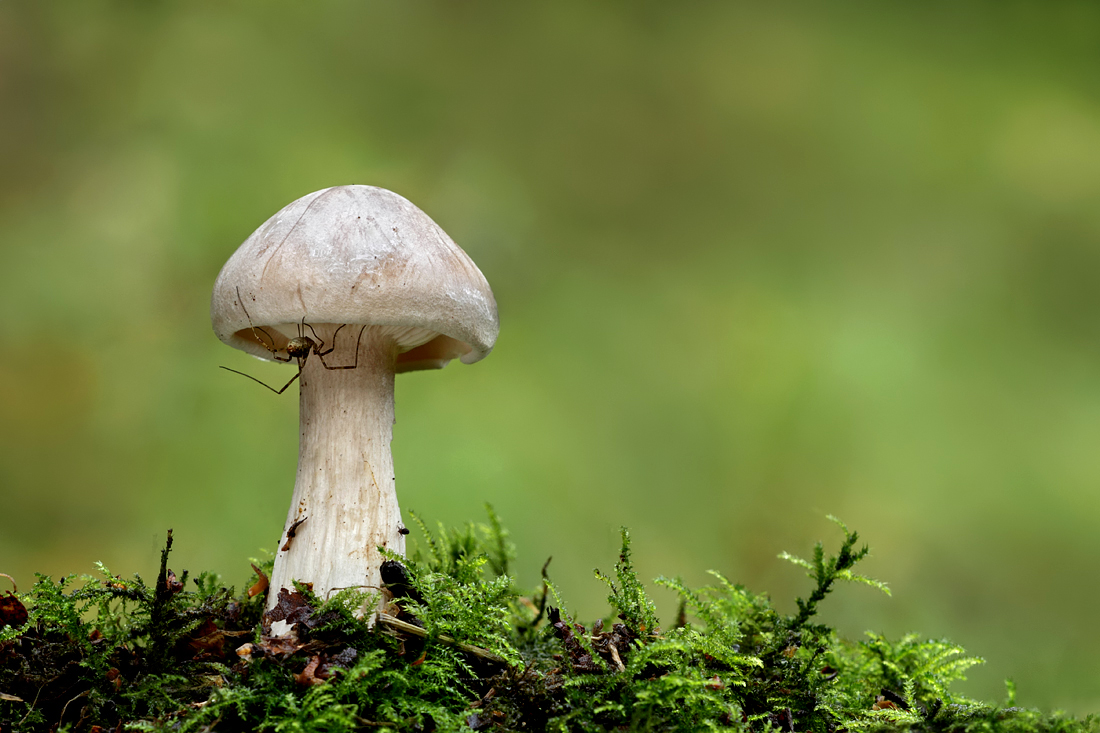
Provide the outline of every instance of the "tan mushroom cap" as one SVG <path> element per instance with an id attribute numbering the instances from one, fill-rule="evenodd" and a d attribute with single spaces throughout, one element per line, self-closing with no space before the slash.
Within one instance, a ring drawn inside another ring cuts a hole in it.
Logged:
<path id="1" fill-rule="evenodd" d="M 299 322 L 390 326 L 403 352 L 398 358 L 397 372 L 440 367 L 455 357 L 470 364 L 486 356 L 493 347 L 499 328 L 496 304 L 489 285 L 475 264 L 428 215 L 404 198 L 386 189 L 352 184 L 317 191 L 290 203 L 257 229 L 228 260 L 215 281 L 210 313 L 215 333 L 223 342 L 260 358 L 271 359 L 273 355 L 254 334 L 251 326 L 262 327 L 275 340 L 277 348 L 285 348 L 287 333 L 294 333 Z"/>

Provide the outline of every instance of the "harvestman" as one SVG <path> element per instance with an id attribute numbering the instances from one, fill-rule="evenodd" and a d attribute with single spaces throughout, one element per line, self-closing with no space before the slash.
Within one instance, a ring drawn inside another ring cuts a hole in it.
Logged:
<path id="1" fill-rule="evenodd" d="M 355 349 L 355 362 L 351 365 L 328 365 L 323 358 L 335 350 L 336 335 L 348 324 L 342 324 L 332 333 L 333 345 L 324 351 L 325 344 L 311 325 L 306 322 L 304 317 L 298 326 L 298 336 L 289 340 L 285 348 L 287 358 L 281 358 L 275 346 L 275 339 L 261 327 L 257 328 L 253 325 L 237 286 L 236 291 L 239 303 L 247 318 L 254 337 L 263 347 L 269 351 L 276 362 L 288 363 L 293 359 L 297 360 L 298 371 L 282 388 L 277 390 L 257 378 L 240 371 L 223 366 L 221 368 L 248 378 L 280 395 L 295 381 L 301 377 L 303 366 L 311 353 L 315 355 L 326 370 L 357 369 L 359 347 L 366 324 L 360 329 Z M 308 328 L 313 334 L 313 338 L 304 335 L 303 328 Z M 270 343 L 259 337 L 261 333 L 266 336 Z"/>

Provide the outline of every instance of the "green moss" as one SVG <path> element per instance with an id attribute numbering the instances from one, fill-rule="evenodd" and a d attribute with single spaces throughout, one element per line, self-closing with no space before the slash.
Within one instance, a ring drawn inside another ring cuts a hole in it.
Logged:
<path id="1" fill-rule="evenodd" d="M 835 556 L 818 544 L 811 560 L 782 556 L 806 569 L 813 586 L 794 615 L 778 614 L 768 599 L 714 573 L 714 585 L 697 589 L 664 577 L 656 582 L 680 597 L 680 613 L 671 627 L 661 630 L 651 598 L 633 570 L 627 531 L 613 575 L 596 574 L 608 585 L 612 622 L 584 626 L 571 619 L 546 572 L 541 590 L 524 596 L 506 573 L 515 552 L 491 508 L 487 525 L 432 531 L 418 519 L 422 548 L 407 560 L 391 557 L 384 570 L 392 594 L 387 617 L 371 625 L 353 615 L 369 595 L 346 590 L 322 604 L 305 585 L 281 593 L 275 610 L 264 616 L 261 590 L 270 565 L 254 565 L 251 594 L 227 591 L 212 574 L 177 578 L 168 567 L 171 532 L 152 588 L 137 577 L 124 580 L 100 565 L 98 576 L 43 578 L 19 599 L 30 611 L 26 624 L 0 629 L 0 731 L 102 730 L 197 731 L 515 730 L 536 731 L 689 731 L 723 728 L 831 733 L 835 731 L 1100 731 L 1100 718 L 1078 720 L 967 700 L 949 689 L 978 660 L 951 643 L 911 635 L 894 641 L 872 633 L 856 643 L 815 621 L 818 607 L 842 580 L 886 587 L 852 571 L 868 551 L 848 528 Z M 264 633 L 277 618 L 295 624 L 292 638 L 273 639 Z"/>

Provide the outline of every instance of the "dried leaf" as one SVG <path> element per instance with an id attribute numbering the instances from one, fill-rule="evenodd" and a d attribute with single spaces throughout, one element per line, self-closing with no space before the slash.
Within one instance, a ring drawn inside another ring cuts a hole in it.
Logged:
<path id="1" fill-rule="evenodd" d="M 216 625 L 212 618 L 208 618 L 193 631 L 186 642 L 196 653 L 211 652 L 221 655 L 224 647 L 225 635 Z"/>
<path id="2" fill-rule="evenodd" d="M 251 566 L 258 576 L 257 582 L 249 589 L 248 593 L 249 599 L 265 592 L 268 588 L 269 584 L 269 580 L 262 570 L 254 564 L 251 564 Z"/>
<path id="3" fill-rule="evenodd" d="M 264 614 L 262 622 L 264 635 L 270 635 L 271 625 L 274 621 L 285 621 L 288 626 L 298 626 L 294 633 L 301 638 L 306 638 L 306 632 L 331 622 L 338 618 L 338 614 L 334 612 L 322 614 L 316 614 L 316 609 L 311 606 L 305 596 L 296 590 L 292 592 L 284 588 L 279 590 L 276 606 Z"/>
<path id="4" fill-rule="evenodd" d="M 258 649 L 253 643 L 246 643 L 236 649 L 236 655 L 246 662 L 252 662 L 253 653 Z"/>
<path id="5" fill-rule="evenodd" d="M 286 532 L 286 543 L 279 549 L 282 551 L 289 551 L 292 539 L 295 537 L 297 528 L 309 518 L 307 517 L 302 517 L 302 518 L 294 522 Z"/>
<path id="6" fill-rule="evenodd" d="M 0 628 L 6 625 L 14 627 L 19 627 L 23 625 L 27 622 L 28 618 L 27 610 L 20 600 L 12 592 L 7 592 L 0 596 Z"/>
<path id="7" fill-rule="evenodd" d="M 259 646 L 253 645 L 252 652 L 261 651 L 266 655 L 281 656 L 289 656 L 305 648 L 308 645 L 299 641 L 293 634 L 283 636 L 274 637 L 266 636 L 263 637 Z"/>
<path id="8" fill-rule="evenodd" d="M 317 677 L 315 673 L 320 663 L 320 655 L 314 655 L 304 670 L 299 674 L 295 675 L 295 680 L 298 685 L 306 687 L 323 683 L 323 679 Z"/>
<path id="9" fill-rule="evenodd" d="M 278 592 L 276 605 L 264 613 L 263 618 L 264 633 L 269 635 L 271 623 L 275 621 L 285 621 L 289 627 L 310 616 L 312 610 L 304 596 L 298 591 L 291 591 L 282 587 Z"/>
<path id="10" fill-rule="evenodd" d="M 181 592 L 184 588 L 183 583 L 178 580 L 176 575 L 172 570 L 168 570 L 166 578 L 166 588 L 170 593 L 175 594 Z M 186 576 L 186 570 L 185 572 L 185 578 Z"/>
<path id="11" fill-rule="evenodd" d="M 559 610 L 555 608 L 549 608 L 549 619 L 555 631 L 569 655 L 571 664 L 574 670 L 579 673 L 592 673 L 606 671 L 596 664 L 591 655 L 577 639 L 572 628 L 566 622 L 561 619 Z M 582 634 L 586 633 L 583 626 L 577 625 Z"/>

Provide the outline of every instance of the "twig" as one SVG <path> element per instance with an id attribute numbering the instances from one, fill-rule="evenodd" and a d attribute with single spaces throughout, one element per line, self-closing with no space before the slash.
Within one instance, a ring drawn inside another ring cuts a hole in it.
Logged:
<path id="1" fill-rule="evenodd" d="M 625 666 L 622 662 L 616 646 L 613 642 L 609 642 L 608 646 L 609 646 L 611 656 L 616 665 L 619 672 L 625 671 Z"/>
<path id="2" fill-rule="evenodd" d="M 27 718 L 34 709 L 45 685 L 41 686 L 43 687 L 39 687 L 33 702 L 31 703 L 29 708 L 27 712 L 19 722 L 18 725 L 22 725 L 22 723 L 26 721 Z"/>
<path id="3" fill-rule="evenodd" d="M 538 613 L 534 620 L 528 625 L 532 628 L 538 624 L 545 612 L 548 593 L 548 579 L 547 570 L 553 556 L 548 557 L 541 570 L 542 584 L 542 590 L 538 609 Z"/>
<path id="4" fill-rule="evenodd" d="M 202 729 L 199 733 L 210 733 L 215 730 L 218 723 L 220 723 L 222 716 L 219 715 L 216 719 Z"/>
<path id="5" fill-rule="evenodd" d="M 402 721 L 396 723 L 388 722 L 377 722 L 368 720 L 356 715 L 357 716 L 353 716 L 358 724 L 362 726 L 377 727 L 393 727 L 401 725 L 409 725 L 415 722 L 418 716 L 414 715 Z"/>
<path id="6" fill-rule="evenodd" d="M 67 702 L 62 709 L 61 713 L 58 720 L 58 728 L 60 726 L 66 713 L 68 707 L 72 702 L 89 694 L 89 691 L 85 690 L 86 691 L 82 692 L 75 696 Z"/>
<path id="7" fill-rule="evenodd" d="M 453 646 L 463 651 L 493 662 L 506 666 L 508 662 L 503 658 L 485 649 L 458 641 L 449 636 L 441 634 L 434 638 L 441 643 Z M 379 622 L 397 630 L 423 638 L 430 636 L 427 631 L 414 625 L 398 619 L 388 614 L 380 612 L 376 615 Z"/>
<path id="8" fill-rule="evenodd" d="M 521 623 L 521 631 L 525 632 L 535 628 L 538 625 L 545 613 L 548 594 L 548 580 L 547 569 L 552 559 L 552 556 L 547 559 L 542 568 L 541 574 L 542 578 L 542 587 L 537 608 L 538 612 L 534 618 L 528 622 Z M 529 604 L 534 607 L 533 603 Z"/>

